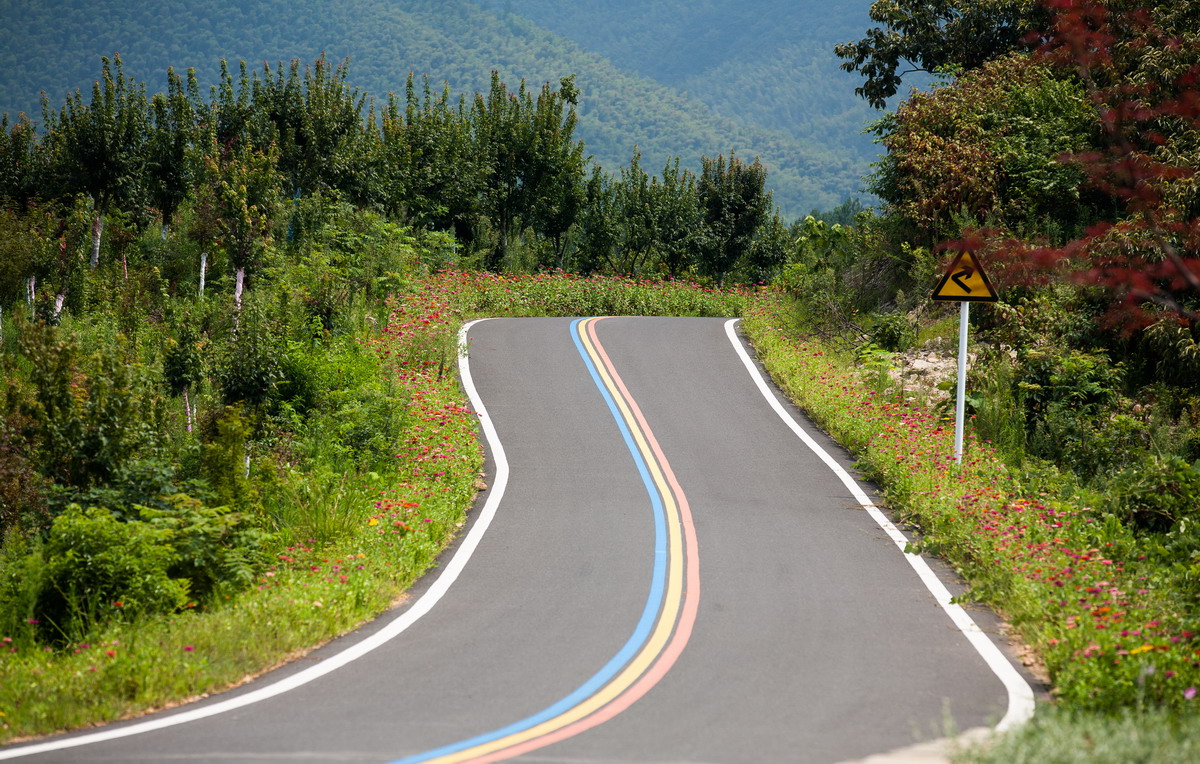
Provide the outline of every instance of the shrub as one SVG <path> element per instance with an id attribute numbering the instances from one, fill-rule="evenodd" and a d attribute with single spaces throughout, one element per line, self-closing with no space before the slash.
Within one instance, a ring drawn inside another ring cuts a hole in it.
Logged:
<path id="1" fill-rule="evenodd" d="M 1108 488 L 1108 499 L 1111 509 L 1126 522 L 1140 529 L 1157 532 L 1170 532 L 1200 520 L 1200 465 L 1190 464 L 1176 456 L 1161 457 L 1151 454 L 1137 464 L 1126 468 L 1114 477 Z"/>
<path id="2" fill-rule="evenodd" d="M 216 375 L 223 399 L 228 404 L 243 402 L 253 406 L 262 406 L 268 401 L 282 377 L 281 359 L 285 353 L 279 335 L 271 324 L 258 300 L 250 300 L 240 318 L 240 325 L 227 345 L 219 363 Z"/>
<path id="3" fill-rule="evenodd" d="M 873 342 L 885 350 L 895 352 L 902 352 L 910 348 L 915 342 L 917 333 L 915 323 L 902 313 L 889 313 L 878 316 L 870 332 Z"/>
<path id="4" fill-rule="evenodd" d="M 162 407 L 146 381 L 147 371 L 123 348 L 102 347 L 92 356 L 90 370 L 81 363 L 78 341 L 73 337 L 63 338 L 56 328 L 30 323 L 21 328 L 21 352 L 31 361 L 32 401 L 24 408 L 32 423 L 31 434 L 38 444 L 37 467 L 44 475 L 69 486 L 84 487 L 108 482 L 132 457 L 153 445 Z"/>
<path id="5" fill-rule="evenodd" d="M 18 417 L 14 412 L 8 420 L 0 417 L 0 541 L 10 528 L 23 527 L 30 530 L 36 530 L 48 524 L 49 518 L 45 498 L 45 479 L 38 474 L 31 459 L 31 444 L 19 435 L 19 427 L 15 423 Z"/>
<path id="6" fill-rule="evenodd" d="M 36 615 L 44 640 L 59 643 L 79 638 L 93 625 L 116 615 L 130 616 L 169 612 L 188 604 L 188 580 L 170 575 L 170 568 L 178 562 L 178 555 L 171 543 L 172 530 L 138 522 L 121 522 L 108 509 L 95 507 L 84 509 L 74 505 L 54 520 L 46 544 L 36 553 L 42 556 L 44 571 L 36 606 Z"/>
<path id="7" fill-rule="evenodd" d="M 199 500 L 186 494 L 178 494 L 168 498 L 170 508 L 165 510 L 139 506 L 143 523 L 153 528 L 167 531 L 177 558 L 168 570 L 172 577 L 187 580 L 189 595 L 197 602 L 209 601 L 217 594 L 239 591 L 249 586 L 257 575 L 272 559 L 274 536 L 259 525 L 254 516 L 225 507 L 206 506 Z"/>
<path id="8" fill-rule="evenodd" d="M 242 509 L 249 509 L 257 505 L 257 496 L 245 473 L 245 461 L 247 453 L 247 441 L 252 430 L 239 407 L 227 406 L 220 410 L 211 413 L 201 419 L 201 443 L 200 452 L 201 476 L 212 489 L 216 503 Z"/>

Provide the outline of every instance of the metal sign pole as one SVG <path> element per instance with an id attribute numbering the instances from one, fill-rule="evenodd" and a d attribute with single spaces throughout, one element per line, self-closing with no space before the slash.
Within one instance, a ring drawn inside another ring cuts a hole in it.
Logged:
<path id="1" fill-rule="evenodd" d="M 969 302 L 963 300 L 960 304 L 960 326 L 958 351 L 956 417 L 955 430 L 954 458 L 957 463 L 961 464 L 963 451 L 965 408 L 965 394 L 969 313 Z"/>

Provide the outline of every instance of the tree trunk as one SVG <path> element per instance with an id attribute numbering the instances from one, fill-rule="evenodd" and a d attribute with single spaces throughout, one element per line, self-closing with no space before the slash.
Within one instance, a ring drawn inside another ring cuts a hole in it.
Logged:
<path id="1" fill-rule="evenodd" d="M 200 298 L 203 298 L 205 286 L 205 282 L 207 263 L 207 252 L 202 252 L 200 256 L 200 268 L 199 291 L 198 293 Z"/>
<path id="2" fill-rule="evenodd" d="M 238 268 L 236 272 L 235 287 L 235 291 L 234 295 L 235 299 L 235 305 L 238 312 L 240 312 L 242 307 L 242 299 L 244 284 L 245 272 L 245 268 Z"/>
<path id="3" fill-rule="evenodd" d="M 189 434 L 193 432 L 193 418 L 189 395 L 188 388 L 186 385 L 183 389 L 183 396 L 185 407 L 185 412 L 186 430 Z"/>
<path id="4" fill-rule="evenodd" d="M 234 326 L 235 332 L 240 328 L 240 314 L 242 307 L 242 297 L 244 284 L 245 268 L 238 268 L 236 272 L 235 293 L 234 292 L 235 304 Z"/>
<path id="5" fill-rule="evenodd" d="M 51 316 L 51 321 L 56 324 L 60 320 L 62 308 L 65 300 L 65 293 L 59 293 L 56 297 L 53 312 Z"/>
<path id="6" fill-rule="evenodd" d="M 27 282 L 27 301 L 31 309 L 34 308 L 36 296 L 36 276 L 30 276 Z"/>
<path id="7" fill-rule="evenodd" d="M 99 263 L 100 248 L 103 228 L 103 213 L 97 212 L 92 227 L 92 251 L 90 264 L 90 268 L 94 270 L 98 267 Z"/>

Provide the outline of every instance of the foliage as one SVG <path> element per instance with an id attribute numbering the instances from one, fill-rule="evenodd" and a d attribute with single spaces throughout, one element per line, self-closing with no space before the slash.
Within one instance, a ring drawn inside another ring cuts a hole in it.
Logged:
<path id="1" fill-rule="evenodd" d="M 81 639 L 92 628 L 117 614 L 122 617 L 170 612 L 187 604 L 189 595 L 188 580 L 170 575 L 170 568 L 178 561 L 178 554 L 171 544 L 171 530 L 137 522 L 122 522 L 108 509 L 72 507 L 56 518 L 42 552 L 45 568 L 34 614 L 47 638 L 59 644 Z"/>
<path id="2" fill-rule="evenodd" d="M 168 544 L 174 550 L 175 558 L 168 572 L 173 576 L 188 581 L 188 596 L 195 602 L 210 602 L 219 595 L 230 594 L 247 589 L 272 560 L 275 553 L 275 537 L 264 530 L 252 515 L 235 511 L 226 506 L 207 506 L 199 500 L 184 493 L 168 497 L 168 509 L 139 507 L 140 522 L 155 529 L 168 531 Z"/>
<path id="3" fill-rule="evenodd" d="M 885 350 L 893 352 L 902 352 L 912 346 L 916 339 L 916 327 L 908 317 L 899 313 L 891 313 L 879 316 L 875 321 L 871 331 L 871 335 L 875 343 Z"/>
<path id="4" fill-rule="evenodd" d="M 752 255 L 755 235 L 768 220 L 774 202 L 765 188 L 766 170 L 758 160 L 748 165 L 731 155 L 728 160 L 721 154 L 716 159 L 704 158 L 702 171 L 696 186 L 703 225 L 699 250 L 699 269 L 702 274 L 714 279 L 719 285 L 738 264 Z M 770 252 L 761 265 L 770 266 L 774 253 Z"/>
<path id="5" fill-rule="evenodd" d="M 574 140 L 576 91 L 572 78 L 563 79 L 558 90 L 552 90 L 547 82 L 534 100 L 523 80 L 515 93 L 510 93 L 495 71 L 487 97 L 477 94 L 472 111 L 478 151 L 482 152 L 484 169 L 482 204 L 496 228 L 497 242 L 484 262 L 488 270 L 497 270 L 506 263 L 510 238 L 523 227 L 530 227 L 558 239 L 573 222 L 580 195 L 578 186 L 583 170 L 583 144 Z"/>
<path id="6" fill-rule="evenodd" d="M 116 56 L 111 63 L 107 57 L 103 59 L 101 80 L 94 83 L 89 104 L 85 105 L 78 90 L 74 92 L 60 111 L 48 111 L 45 133 L 48 137 L 45 149 L 46 182 L 57 198 L 68 198 L 76 194 L 84 194 L 92 199 L 94 214 L 91 268 L 98 266 L 103 216 L 114 207 L 127 211 L 137 210 L 142 190 L 141 178 L 146 161 L 145 148 L 148 134 L 148 113 L 144 86 L 125 76 L 120 56 Z"/>
<path id="7" fill-rule="evenodd" d="M 447 83 L 454 94 L 488 92 L 491 70 L 499 68 L 503 80 L 514 85 L 524 78 L 533 90 L 574 73 L 585 109 L 577 134 L 600 165 L 614 173 L 639 143 L 650 166 L 658 167 L 676 155 L 694 172 L 700 171 L 700 157 L 736 149 L 741 156 L 761 156 L 771 169 L 773 192 L 787 215 L 835 204 L 859 190 L 859 177 L 876 152 L 861 130 L 870 110 L 855 99 L 831 52 L 832 42 L 849 37 L 866 19 L 866 0 L 843 0 L 835 5 L 771 1 L 771 10 L 722 0 L 715 4 L 610 2 L 566 7 L 556 3 L 538 13 L 521 2 L 509 8 L 498 2 L 407 0 L 403 5 L 379 0 L 350 0 L 342 13 L 330 15 L 317 0 L 258 0 L 249 12 L 241 3 L 213 0 L 159 17 L 111 0 L 57 2 L 53 7 L 33 0 L 12 0 L 6 17 L 14 22 L 0 29 L 0 113 L 40 115 L 38 92 L 45 89 L 55 107 L 62 95 L 82 87 L 86 96 L 101 56 L 121 51 L 126 72 L 147 83 L 151 93 L 164 86 L 163 72 L 172 64 L 181 75 L 194 66 L 202 94 L 220 81 L 217 60 L 228 59 L 236 79 L 238 60 L 272 63 L 272 74 L 288 74 L 292 58 L 326 52 L 331 68 L 349 58 L 356 84 L 374 96 L 380 112 L 393 92 L 403 97 L 407 72 L 430 76 L 436 94 Z M 374 171 L 352 177 L 376 188 L 383 178 Z M 361 146 L 351 146 L 341 157 L 352 159 Z"/>
<path id="8" fill-rule="evenodd" d="M 1059 764 L 1126 764 L 1130 762 L 1161 762 L 1186 761 L 1200 756 L 1196 741 L 1198 717 L 1194 714 L 1178 715 L 1160 711 L 1136 708 L 1113 715 L 1097 715 L 1050 708 L 1041 709 L 1027 725 L 975 747 L 957 753 L 952 760 L 959 764 L 1031 764 L 1035 762 L 1055 762 Z"/>
<path id="9" fill-rule="evenodd" d="M 1163 306 L 1188 322 L 1195 322 L 1194 302 L 1199 291 L 1196 222 L 1200 209 L 1193 179 L 1200 126 L 1200 105 L 1194 95 L 1200 76 L 1200 41 L 1194 33 L 1194 3 L 1160 5 L 1148 10 L 1131 10 L 1122 5 L 1063 0 L 1049 4 L 1054 12 L 1042 53 L 1050 63 L 1078 78 L 1094 108 L 1101 135 L 1090 145 L 1078 150 L 1074 158 L 1086 170 L 1089 188 L 1107 199 L 1113 210 L 1099 223 L 1060 246 L 1040 246 L 1012 240 L 992 242 L 999 257 L 1033 264 L 1042 276 L 1063 274 L 1079 283 L 1100 285 L 1110 297 L 1110 323 L 1129 329 L 1143 327 L 1158 318 L 1148 306 Z"/>
<path id="10" fill-rule="evenodd" d="M 325 56 L 321 56 L 301 74 L 299 60 L 291 61 L 285 76 L 282 64 L 273 74 L 269 64 L 264 66 L 261 84 L 255 79 L 254 107 L 263 111 L 272 128 L 271 138 L 279 153 L 277 168 L 291 193 L 298 194 L 339 186 L 338 180 L 347 180 L 362 169 L 352 167 L 356 141 L 362 140 L 363 108 L 366 96 L 348 85 L 349 66 L 346 60 L 334 68 Z"/>
<path id="11" fill-rule="evenodd" d="M 260 299 L 252 300 L 242 315 L 241 324 L 231 337 L 217 364 L 216 377 L 224 401 L 228 404 L 243 402 L 251 406 L 262 407 L 271 398 L 282 377 L 281 361 L 282 355 L 282 344 L 278 329 L 273 324 Z"/>
<path id="12" fill-rule="evenodd" d="M 1057 238 L 1076 235 L 1106 209 L 1100 201 L 1079 191 L 1085 177 L 1078 164 L 1059 162 L 1060 155 L 1089 148 L 1095 137 L 1094 116 L 1082 89 L 1026 56 L 1009 56 L 990 62 L 931 92 L 914 94 L 894 114 L 882 119 L 876 128 L 887 151 L 871 179 L 870 189 L 891 206 L 889 211 L 908 222 L 912 239 L 927 246 L 959 235 L 964 221 L 995 226 L 1013 232 L 1049 231 Z"/>
<path id="13" fill-rule="evenodd" d="M 1136 528 L 1163 533 L 1174 531 L 1196 537 L 1197 531 L 1189 526 L 1195 526 L 1198 519 L 1195 515 L 1200 508 L 1200 469 L 1175 456 L 1164 458 L 1152 454 L 1139 463 L 1125 469 L 1115 476 L 1108 490 L 1108 503 L 1124 522 Z"/>
<path id="14" fill-rule="evenodd" d="M 963 71 L 977 68 L 995 58 L 1025 47 L 1027 34 L 1038 29 L 1043 16 L 1040 3 L 1029 0 L 876 0 L 870 10 L 871 20 L 884 26 L 870 29 L 862 40 L 838 45 L 835 49 L 845 71 L 861 73 L 867 81 L 854 90 L 876 108 L 882 108 L 888 98 L 896 94 L 904 75 L 916 72 Z"/>
<path id="15" fill-rule="evenodd" d="M 21 327 L 21 350 L 31 364 L 30 383 L 34 390 L 32 399 L 22 404 L 21 410 L 28 418 L 27 436 L 36 444 L 38 464 L 44 475 L 66 486 L 84 488 L 112 480 L 134 455 L 147 450 L 152 440 L 152 423 L 157 415 L 156 401 L 146 394 L 142 379 L 144 371 L 127 357 L 102 353 L 92 357 L 90 370 L 82 366 L 78 345 L 73 338 L 61 336 L 53 327 L 33 324 Z"/>

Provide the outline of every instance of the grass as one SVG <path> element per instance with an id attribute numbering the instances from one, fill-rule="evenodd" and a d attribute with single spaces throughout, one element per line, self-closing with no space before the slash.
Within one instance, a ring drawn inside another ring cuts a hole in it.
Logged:
<path id="1" fill-rule="evenodd" d="M 956 754 L 955 761 L 965 764 L 1172 764 L 1200 760 L 1200 718 L 1167 713 L 1160 710 L 1139 712 L 1129 710 L 1113 715 L 1099 715 L 1044 708 L 1028 725 L 985 744 Z"/>

